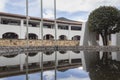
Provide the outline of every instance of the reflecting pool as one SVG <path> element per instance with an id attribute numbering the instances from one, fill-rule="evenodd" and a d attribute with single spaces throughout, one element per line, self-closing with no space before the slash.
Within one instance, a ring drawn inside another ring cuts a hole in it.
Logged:
<path id="1" fill-rule="evenodd" d="M 57 79 L 56 80 L 90 80 L 89 75 L 89 73 L 84 71 L 82 67 L 77 67 L 79 68 L 75 68 L 66 70 L 57 71 Z M 43 74 L 43 80 L 55 80 L 55 72 L 54 70 L 50 70 L 48 71 L 44 71 Z M 19 76 L 8 77 L 4 78 L 0 78 L 0 80 L 25 80 L 26 78 L 25 77 L 27 76 L 23 75 L 19 75 Z M 36 73 L 29 74 L 29 80 L 40 80 L 41 78 L 41 73 L 38 72 Z"/>

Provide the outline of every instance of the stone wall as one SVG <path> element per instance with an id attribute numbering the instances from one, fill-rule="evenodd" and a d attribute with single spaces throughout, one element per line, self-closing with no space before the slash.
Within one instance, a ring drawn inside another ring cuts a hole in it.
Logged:
<path id="1" fill-rule="evenodd" d="M 56 42 L 53 40 L 42 40 L 44 41 L 40 40 L 29 40 L 29 43 L 28 41 L 29 46 L 43 46 L 41 45 L 48 46 L 54 46 L 55 44 L 59 46 L 78 46 L 79 45 L 79 41 L 67 40 L 57 40 Z M 0 39 L 0 46 L 26 46 L 27 41 L 25 40 L 9 39 Z"/>

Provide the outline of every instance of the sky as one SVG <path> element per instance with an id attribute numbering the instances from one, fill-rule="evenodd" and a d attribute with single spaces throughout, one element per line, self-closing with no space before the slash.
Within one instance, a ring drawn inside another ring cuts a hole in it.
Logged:
<path id="1" fill-rule="evenodd" d="M 88 72 L 83 71 L 81 67 L 77 67 L 79 68 L 69 69 L 65 71 L 57 71 L 57 80 L 90 80 Z M 43 79 L 46 80 L 55 80 L 54 76 L 55 77 L 54 71 L 55 72 L 54 70 L 51 70 L 43 72 Z M 5 78 L 0 78 L 0 80 L 25 80 L 25 75 L 19 75 L 21 76 L 16 76 Z M 32 73 L 34 74 L 29 74 L 29 80 L 40 80 L 40 73 Z"/>
<path id="2" fill-rule="evenodd" d="M 74 20 L 79 21 L 85 21 L 83 22 L 87 21 L 89 15 L 91 11 L 92 11 L 97 8 L 101 6 L 114 6 L 118 8 L 119 10 L 120 8 L 120 0 L 56 0 L 57 16 L 57 18 L 62 17 L 63 17 Z M 26 11 L 25 10 L 25 0 L 1 0 L 0 5 L 0 12 L 4 12 L 18 14 L 25 15 Z M 43 0 L 43 12 L 44 18 L 48 18 L 53 19 L 54 17 L 54 0 Z M 40 17 L 40 0 L 29 0 L 29 16 Z"/>

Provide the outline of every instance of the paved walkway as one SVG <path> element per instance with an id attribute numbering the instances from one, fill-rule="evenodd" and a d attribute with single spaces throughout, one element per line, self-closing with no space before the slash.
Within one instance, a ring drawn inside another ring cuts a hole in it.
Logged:
<path id="1" fill-rule="evenodd" d="M 97 51 L 112 52 L 116 52 L 120 51 L 120 46 L 33 46 L 27 47 L 15 46 L 17 47 L 13 46 L 15 47 L 9 46 L 0 46 L 0 56 L 5 55 L 19 54 L 24 53 L 28 53 L 26 52 L 30 53 L 39 52 L 43 51 L 41 52 L 48 51 Z"/>

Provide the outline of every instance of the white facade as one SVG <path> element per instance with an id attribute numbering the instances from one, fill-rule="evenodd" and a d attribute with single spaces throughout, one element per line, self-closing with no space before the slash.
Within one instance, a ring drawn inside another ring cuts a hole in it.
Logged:
<path id="1" fill-rule="evenodd" d="M 5 15 L 2 13 L 0 13 L 0 38 L 2 39 L 4 34 L 7 33 L 14 33 L 18 35 L 18 39 L 25 39 L 26 31 L 26 27 L 24 23 L 25 23 L 25 16 L 22 16 L 22 17 L 18 15 L 14 17 L 14 14 L 10 14 L 9 16 L 9 14 Z M 67 40 L 73 40 L 71 39 L 75 36 L 80 36 L 80 45 L 83 45 L 83 37 L 84 37 L 83 33 L 84 27 L 83 27 L 81 22 L 71 22 L 67 21 L 63 22 L 64 21 L 58 21 L 57 24 L 57 40 L 59 40 L 61 35 L 62 35 L 66 36 Z M 26 55 L 24 54 L 20 54 L 16 56 L 11 58 L 6 57 L 2 56 L 0 56 L 0 66 L 6 66 L 15 65 L 19 65 L 22 70 L 23 68 L 24 63 L 25 65 L 25 59 Z M 62 53 L 56 52 L 58 53 L 57 57 L 58 61 L 60 60 L 64 60 L 68 59 L 70 64 L 73 58 L 74 59 L 81 59 L 81 53 L 75 53 L 72 51 L 68 51 L 64 54 L 60 54 Z M 54 38 L 55 34 L 54 21 L 50 22 L 52 21 L 47 20 L 45 21 L 43 21 L 47 24 L 53 26 L 53 28 L 47 28 L 43 27 L 43 36 L 47 35 L 48 34 L 52 35 Z M 38 24 L 37 26 L 29 26 L 28 33 L 33 33 L 37 35 L 39 40 L 40 38 L 41 40 L 41 28 Z M 38 65 L 41 61 L 41 53 L 40 51 L 37 55 L 30 57 L 29 55 L 29 61 L 27 62 L 32 63 L 38 63 Z M 54 53 L 51 55 L 45 55 L 44 53 L 44 60 L 42 61 L 54 61 L 55 59 L 55 55 Z M 68 29 L 59 29 L 58 26 L 60 25 L 67 26 Z M 75 30 L 71 30 L 73 26 L 76 27 L 80 27 L 79 29 L 81 28 L 81 30 Z M 7 22 L 1 21 L 4 19 L 13 20 L 13 22 Z M 32 19 L 29 21 L 34 22 L 36 22 L 40 24 L 40 22 L 41 21 Z M 19 25 L 15 25 L 14 22 L 16 20 L 18 20 L 20 24 Z"/>

